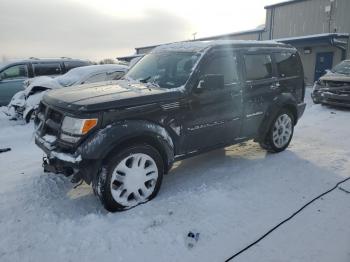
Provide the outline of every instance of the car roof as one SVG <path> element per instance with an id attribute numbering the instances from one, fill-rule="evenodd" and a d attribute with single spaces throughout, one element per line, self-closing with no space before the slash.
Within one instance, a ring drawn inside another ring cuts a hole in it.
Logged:
<path id="1" fill-rule="evenodd" d="M 203 51 L 213 47 L 226 47 L 224 46 L 233 47 L 257 47 L 255 48 L 264 47 L 274 47 L 287 48 L 291 48 L 296 49 L 289 45 L 281 43 L 274 41 L 267 41 L 245 40 L 214 40 L 212 41 L 194 41 L 180 42 L 162 45 L 155 48 L 150 53 L 166 52 L 170 51 L 185 52 L 203 52 Z"/>
<path id="2" fill-rule="evenodd" d="M 38 63 L 43 62 L 47 63 L 54 62 L 74 62 L 78 61 L 90 63 L 89 62 L 88 60 L 79 59 L 75 59 L 62 57 L 63 58 L 37 58 L 19 59 L 15 59 L 0 63 L 0 68 L 8 66 L 13 64 L 13 65 L 21 63 Z"/>
<path id="3" fill-rule="evenodd" d="M 81 71 L 81 73 L 87 74 L 103 72 L 110 71 L 126 71 L 128 70 L 128 66 L 117 64 L 105 64 L 101 65 L 93 65 L 78 67 L 70 70 L 73 71 Z"/>

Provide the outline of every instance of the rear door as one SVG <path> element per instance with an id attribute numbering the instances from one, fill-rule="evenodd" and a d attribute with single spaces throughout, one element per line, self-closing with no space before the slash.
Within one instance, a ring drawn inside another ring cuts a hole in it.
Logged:
<path id="1" fill-rule="evenodd" d="M 43 62 L 37 61 L 39 62 L 34 62 L 32 63 L 32 67 L 34 72 L 34 76 L 52 76 L 61 75 L 63 72 L 62 66 L 60 62 Z"/>
<path id="2" fill-rule="evenodd" d="M 280 85 L 281 92 L 290 93 L 294 95 L 298 102 L 302 102 L 304 95 L 304 80 L 303 71 L 300 59 L 298 53 L 291 51 L 284 51 L 275 53 L 274 54 L 277 70 L 277 74 Z"/>
<path id="3" fill-rule="evenodd" d="M 270 52 L 258 52 L 254 53 L 248 52 L 243 52 L 244 72 L 245 84 L 243 90 L 244 109 L 243 116 L 243 125 L 241 135 L 243 139 L 248 137 L 249 138 L 253 137 L 258 133 L 258 129 L 263 119 L 269 105 L 273 102 L 273 98 L 280 92 L 280 85 L 276 76 L 273 62 L 273 58 Z"/>
<path id="4" fill-rule="evenodd" d="M 27 64 L 18 64 L 16 65 L 10 66 L 4 69 L 0 72 L 0 106 L 3 106 L 8 104 L 11 100 L 14 94 L 24 89 L 23 85 L 24 79 L 25 81 L 28 77 L 28 69 Z"/>
<path id="5" fill-rule="evenodd" d="M 227 51 L 217 51 L 207 56 L 203 61 L 200 67 L 200 77 L 206 75 L 224 75 L 224 87 L 221 89 L 204 89 L 199 92 L 193 91 L 190 100 L 190 106 L 189 111 L 185 113 L 184 130 L 185 128 L 184 145 L 185 152 L 189 152 L 212 147 L 216 145 L 228 143 L 238 136 L 241 126 L 242 102 L 242 88 L 238 68 L 238 62 L 237 55 L 231 50 Z"/>

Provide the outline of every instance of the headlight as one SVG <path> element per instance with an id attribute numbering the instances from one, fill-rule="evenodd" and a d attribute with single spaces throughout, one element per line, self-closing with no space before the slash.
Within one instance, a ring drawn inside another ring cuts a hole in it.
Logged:
<path id="1" fill-rule="evenodd" d="M 82 135 L 86 134 L 97 125 L 98 120 L 97 118 L 87 119 L 81 119 L 69 117 L 65 117 L 63 121 L 62 126 L 61 128 L 63 132 L 75 135 Z"/>
<path id="2" fill-rule="evenodd" d="M 315 90 L 319 90 L 320 89 L 322 85 L 322 81 L 321 80 L 317 80 L 314 84 L 313 89 Z"/>

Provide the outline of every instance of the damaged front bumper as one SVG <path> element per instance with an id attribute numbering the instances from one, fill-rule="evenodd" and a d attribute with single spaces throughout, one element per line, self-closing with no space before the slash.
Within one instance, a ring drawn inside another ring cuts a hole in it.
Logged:
<path id="1" fill-rule="evenodd" d="M 326 104 L 336 106 L 346 107 L 350 107 L 350 85 L 348 86 L 336 87 L 324 87 L 317 84 L 315 84 L 314 88 L 311 94 L 312 99 L 316 103 Z"/>
<path id="2" fill-rule="evenodd" d="M 62 174 L 66 176 L 73 176 L 72 182 L 77 182 L 83 179 L 86 183 L 90 184 L 95 174 L 97 173 L 100 166 L 100 161 L 92 159 L 83 159 L 79 153 L 79 148 L 73 153 L 64 152 L 64 151 L 56 146 L 55 141 L 48 141 L 37 135 L 36 134 L 35 139 L 35 144 L 42 149 L 46 155 L 43 159 L 43 167 L 45 172 L 51 172 L 57 174 Z"/>

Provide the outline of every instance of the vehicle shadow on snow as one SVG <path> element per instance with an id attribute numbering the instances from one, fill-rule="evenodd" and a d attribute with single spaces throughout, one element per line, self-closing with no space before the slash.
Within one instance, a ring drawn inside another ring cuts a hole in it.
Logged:
<path id="1" fill-rule="evenodd" d="M 241 189 L 242 185 L 249 191 L 249 184 L 265 184 L 272 183 L 272 188 L 275 180 L 279 180 L 290 181 L 292 187 L 304 181 L 316 180 L 310 183 L 310 187 L 319 184 L 321 187 L 325 181 L 336 181 L 342 178 L 339 174 L 335 174 L 333 169 L 339 169 L 339 163 L 333 163 L 327 168 L 318 166 L 294 152 L 292 144 L 286 151 L 276 154 L 268 153 L 264 150 L 260 148 L 258 144 L 251 142 L 233 146 L 217 150 L 185 160 L 177 163 L 167 176 L 165 176 L 160 194 L 163 197 L 169 197 L 177 191 L 181 191 L 186 190 L 191 191 L 204 185 L 208 188 L 230 190 Z M 279 186 L 277 182 L 276 187 Z M 254 185 L 251 189 L 256 187 Z M 300 190 L 305 187 L 304 185 Z"/>
<path id="2" fill-rule="evenodd" d="M 316 166 L 309 161 L 299 157 L 293 150 L 293 146 L 282 153 L 276 154 L 270 154 L 263 150 L 255 143 L 250 142 L 217 150 L 176 163 L 168 175 L 164 177 L 162 187 L 157 198 L 142 206 L 149 205 L 149 212 L 154 212 L 154 208 L 163 206 L 170 198 L 184 198 L 183 193 L 185 192 L 187 197 L 205 186 L 208 189 L 217 189 L 232 193 L 241 190 L 258 190 L 259 185 L 267 186 L 274 189 L 283 185 L 289 187 L 288 180 L 297 192 L 305 189 L 305 185 L 299 189 L 298 184 L 309 181 L 311 192 L 316 191 L 318 185 L 328 188 L 323 184 L 326 179 L 336 180 L 337 176 L 332 171 Z M 84 184 L 74 190 L 69 179 L 58 175 L 43 173 L 34 179 L 33 184 L 34 201 L 43 210 L 48 211 L 57 216 L 68 218 L 76 218 L 83 217 L 89 214 L 99 214 L 104 215 L 108 213 L 102 206 L 92 191 L 91 186 Z M 285 182 L 273 184 L 276 179 Z M 283 188 L 276 190 L 283 192 Z"/>
<path id="3" fill-rule="evenodd" d="M 348 113 L 346 112 L 350 112 L 350 107 L 344 107 L 338 106 L 328 105 L 324 104 L 326 105 L 321 105 L 321 106 L 330 110 L 333 110 Z"/>
<path id="4" fill-rule="evenodd" d="M 41 210 L 45 209 L 46 212 L 50 212 L 55 215 L 62 217 L 75 218 L 81 216 L 85 216 L 92 213 L 107 213 L 100 204 L 98 200 L 93 193 L 91 186 L 84 183 L 75 189 L 69 178 L 63 176 L 50 173 L 43 173 L 33 179 L 33 192 L 36 205 L 39 205 Z"/>

